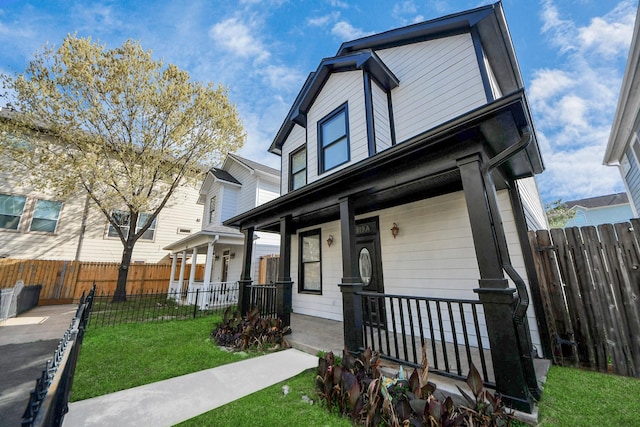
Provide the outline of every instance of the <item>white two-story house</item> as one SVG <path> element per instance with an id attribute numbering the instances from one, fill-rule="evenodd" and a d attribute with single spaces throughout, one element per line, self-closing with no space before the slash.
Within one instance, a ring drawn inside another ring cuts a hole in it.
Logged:
<path id="1" fill-rule="evenodd" d="M 351 351 L 360 352 L 371 328 L 377 329 L 368 345 L 391 331 L 440 332 L 443 341 L 468 344 L 491 352 L 496 388 L 513 407 L 529 411 L 538 392 L 531 356 L 546 354 L 544 315 L 530 303 L 540 299 L 526 231 L 546 227 L 545 214 L 533 177 L 544 170 L 518 64 L 501 3 L 486 6 L 343 43 L 333 57 L 323 59 L 304 84 L 268 150 L 281 156 L 281 197 L 226 220 L 223 224 L 241 229 L 248 243 L 258 231 L 281 233 L 279 283 L 290 287 L 281 297 L 284 319 L 288 312 L 343 321 L 345 346 Z M 440 323 L 421 317 L 429 308 L 415 309 L 429 298 L 432 310 L 438 299 L 476 301 L 480 306 L 479 324 L 463 334 L 459 325 L 472 322 L 472 313 L 465 308 L 465 318 L 453 307 Z M 395 360 L 405 357 L 381 346 L 383 356 Z M 243 274 L 245 286 L 256 279 L 248 269 Z M 396 305 L 406 298 L 417 305 Z M 251 245 L 246 244 L 246 258 L 251 254 Z"/>
<path id="2" fill-rule="evenodd" d="M 175 292 L 181 290 L 212 289 L 212 286 L 238 282 L 243 268 L 243 257 L 244 235 L 235 228 L 222 225 L 224 221 L 236 215 L 277 198 L 280 190 L 280 171 L 233 154 L 228 154 L 222 166 L 210 169 L 206 175 L 201 186 L 197 203 L 203 206 L 201 230 L 168 245 L 163 248 L 171 252 L 172 270 L 169 292 Z M 260 278 L 260 260 L 278 256 L 280 239 L 277 234 L 265 232 L 255 233 L 250 243 L 254 255 L 250 261 L 250 268 L 253 275 Z M 186 272 L 187 256 L 205 263 L 204 280 L 195 282 L 195 262 L 191 262 L 192 269 Z M 178 259 L 182 259 L 179 272 L 177 271 Z M 263 262 L 262 275 L 266 277 Z"/>

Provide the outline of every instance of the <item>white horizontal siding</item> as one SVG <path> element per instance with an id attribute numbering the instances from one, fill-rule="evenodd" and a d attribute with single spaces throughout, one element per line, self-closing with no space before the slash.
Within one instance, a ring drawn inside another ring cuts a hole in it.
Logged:
<path id="1" fill-rule="evenodd" d="M 389 109 L 387 95 L 375 82 L 372 82 L 372 95 L 374 119 L 375 138 L 376 148 L 376 152 L 380 152 L 392 146 L 391 132 L 389 114 Z"/>
<path id="2" fill-rule="evenodd" d="M 280 189 L 282 195 L 288 193 L 289 189 L 290 165 L 289 166 L 290 154 L 300 148 L 301 146 L 306 144 L 306 129 L 296 124 L 283 145 L 281 159 L 282 163 L 281 170 L 281 184 Z M 308 174 L 309 165 L 307 161 L 307 172 Z"/>
<path id="3" fill-rule="evenodd" d="M 381 50 L 376 52 L 384 62 L 399 79 L 400 85 L 392 91 L 396 137 L 398 143 L 482 105 L 487 101 L 476 55 L 470 33 L 453 36 Z"/>
<path id="4" fill-rule="evenodd" d="M 219 221 L 216 214 L 216 221 L 214 221 L 214 225 L 220 225 L 224 221 L 236 215 L 237 215 L 238 197 L 240 192 L 239 188 L 221 184 L 219 185 L 222 187 L 221 192 L 222 197 L 219 203 L 219 210 L 220 212 Z"/>
<path id="5" fill-rule="evenodd" d="M 230 165 L 227 170 L 236 180 L 240 182 L 242 186 L 238 195 L 237 210 L 238 213 L 247 211 L 255 207 L 256 199 L 255 177 L 248 168 L 240 164 L 234 160 L 230 162 Z"/>
<path id="6" fill-rule="evenodd" d="M 307 183 L 312 183 L 318 179 L 318 158 L 317 123 L 341 105 L 348 101 L 350 153 L 350 161 L 329 171 L 322 174 L 323 177 L 340 170 L 352 164 L 368 157 L 368 145 L 367 145 L 362 71 L 357 71 L 334 73 L 328 79 L 307 115 L 308 136 L 307 149 Z"/>
<path id="7" fill-rule="evenodd" d="M 431 297 L 478 300 L 477 294 L 472 291 L 478 287 L 479 272 L 464 194 L 457 192 L 392 208 L 382 210 L 361 218 L 379 216 L 384 285 L 385 293 Z M 323 295 L 307 295 L 297 293 L 298 250 L 296 236 L 292 236 L 292 277 L 294 282 L 293 312 L 342 320 L 341 295 L 337 284 L 341 282 L 342 270 L 340 232 L 340 225 L 337 221 L 321 225 Z M 507 192 L 499 192 L 499 202 L 513 266 L 526 281 L 524 263 Z M 527 313 L 534 344 L 539 347 L 540 341 L 532 306 Z M 401 230 L 395 240 L 390 231 L 395 222 Z M 334 244 L 329 248 L 325 241 L 330 233 L 334 236 Z M 485 330 L 484 342 L 488 343 Z"/>
<path id="8" fill-rule="evenodd" d="M 261 205 L 277 198 L 280 194 L 279 182 L 269 181 L 263 178 L 259 178 L 257 181 L 257 205 Z"/>
<path id="9" fill-rule="evenodd" d="M 536 183 L 535 178 L 531 177 L 516 181 L 522 202 L 526 221 L 529 230 L 536 230 L 549 229 L 546 213 Z"/>

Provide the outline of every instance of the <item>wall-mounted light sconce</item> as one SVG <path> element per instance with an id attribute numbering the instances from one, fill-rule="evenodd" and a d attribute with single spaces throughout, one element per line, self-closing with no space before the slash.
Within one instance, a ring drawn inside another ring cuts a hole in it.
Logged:
<path id="1" fill-rule="evenodd" d="M 334 239 L 333 235 L 329 235 L 329 237 L 327 239 L 327 243 L 330 248 L 334 241 Z"/>
<path id="2" fill-rule="evenodd" d="M 215 260 L 219 260 L 220 258 L 220 256 L 219 255 L 215 255 Z"/>
<path id="3" fill-rule="evenodd" d="M 230 258 L 232 259 L 235 258 L 235 254 L 236 256 L 235 252 L 231 252 L 230 254 Z"/>
<path id="4" fill-rule="evenodd" d="M 392 233 L 394 239 L 395 239 L 399 232 L 399 226 L 398 228 L 397 223 L 394 222 L 393 225 L 394 226 L 390 229 Z"/>

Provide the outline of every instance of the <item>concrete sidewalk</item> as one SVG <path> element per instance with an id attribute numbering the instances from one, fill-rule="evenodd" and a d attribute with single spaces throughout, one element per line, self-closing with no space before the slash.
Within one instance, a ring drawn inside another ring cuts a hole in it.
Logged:
<path id="1" fill-rule="evenodd" d="M 108 427 L 171 426 L 292 377 L 308 369 L 317 367 L 318 361 L 317 357 L 295 349 L 281 351 L 202 371 L 81 401 L 70 403 L 68 414 L 64 417 L 63 427 L 74 427 L 95 426 Z"/>

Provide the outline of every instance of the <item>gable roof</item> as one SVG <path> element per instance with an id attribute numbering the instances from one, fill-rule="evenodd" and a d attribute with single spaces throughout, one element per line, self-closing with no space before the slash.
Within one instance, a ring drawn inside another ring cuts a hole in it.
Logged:
<path id="1" fill-rule="evenodd" d="M 578 206 L 583 207 L 589 209 L 610 206 L 620 205 L 629 203 L 629 201 L 626 193 L 617 193 L 613 194 L 582 199 L 572 201 L 568 201 L 563 204 L 567 207 L 572 208 Z"/>
<path id="2" fill-rule="evenodd" d="M 280 171 L 274 168 L 264 165 L 260 163 L 249 160 L 232 153 L 228 153 L 227 159 L 231 158 L 246 167 L 254 171 L 261 172 L 267 174 L 272 175 L 278 178 L 280 177 Z"/>
<path id="3" fill-rule="evenodd" d="M 241 183 L 228 172 L 228 171 L 217 168 L 212 168 L 210 171 L 217 179 L 235 184 L 241 185 Z"/>
<path id="4" fill-rule="evenodd" d="M 515 92 L 524 86 L 502 8 L 501 1 L 497 3 L 442 17 L 343 43 L 334 57 L 323 59 L 315 72 L 309 75 L 269 148 L 270 152 L 280 155 L 283 144 L 296 124 L 306 127 L 306 113 L 331 74 L 337 72 L 365 69 L 388 91 L 399 85 L 399 80 L 373 50 L 393 47 L 445 37 L 471 31 L 479 37 L 485 54 L 492 67 L 495 76 L 505 94 Z"/>

